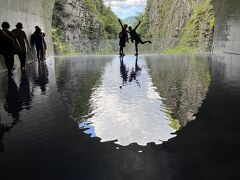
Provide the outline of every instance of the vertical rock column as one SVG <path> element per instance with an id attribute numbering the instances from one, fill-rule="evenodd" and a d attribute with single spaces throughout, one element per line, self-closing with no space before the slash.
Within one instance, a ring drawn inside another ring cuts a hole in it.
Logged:
<path id="1" fill-rule="evenodd" d="M 34 31 L 36 25 L 37 25 L 42 28 L 43 32 L 47 33 L 46 34 L 46 39 L 48 46 L 48 54 L 52 54 L 53 52 L 52 39 L 51 33 L 52 21 L 52 13 L 54 5 L 55 0 L 0 0 L 0 24 L 4 21 L 6 21 L 10 23 L 11 29 L 14 29 L 17 22 L 19 22 L 23 23 L 24 29 L 24 30 L 27 34 L 29 41 L 31 35 Z M 0 71 L 4 70 L 5 68 L 4 62 L 2 57 L 0 55 Z M 35 59 L 35 54 L 29 52 L 28 55 L 28 61 L 31 61 Z"/>

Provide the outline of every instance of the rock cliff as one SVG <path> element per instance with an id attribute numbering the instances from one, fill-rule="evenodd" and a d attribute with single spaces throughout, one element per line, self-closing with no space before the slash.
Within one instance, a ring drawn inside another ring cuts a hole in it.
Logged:
<path id="1" fill-rule="evenodd" d="M 214 24 L 214 19 L 212 1 L 210 0 L 148 0 L 147 6 L 145 12 L 137 18 L 143 20 L 142 24 L 140 28 L 140 33 L 146 37 L 151 38 L 153 42 L 152 46 L 156 49 L 160 50 L 164 50 L 168 52 L 185 51 L 207 51 L 211 50 L 213 34 Z"/>
<path id="2" fill-rule="evenodd" d="M 96 50 L 101 42 L 101 40 L 115 38 L 117 37 L 118 27 L 117 20 L 117 16 L 112 12 L 110 8 L 105 6 L 102 0 L 56 0 L 53 16 L 53 36 L 55 44 L 55 50 L 59 53 L 69 53 L 69 51 L 82 52 L 90 52 Z"/>

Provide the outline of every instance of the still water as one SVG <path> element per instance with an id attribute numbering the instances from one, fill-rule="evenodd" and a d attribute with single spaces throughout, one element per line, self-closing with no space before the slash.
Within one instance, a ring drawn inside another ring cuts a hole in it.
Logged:
<path id="1" fill-rule="evenodd" d="M 240 65 L 238 56 L 232 55 L 204 55 L 182 56 L 147 55 L 145 56 L 127 56 L 120 60 L 118 56 L 102 56 L 58 57 L 49 59 L 46 63 L 33 63 L 29 65 L 27 72 L 16 71 L 14 77 L 9 79 L 3 72 L 0 77 L 0 179 L 145 179 L 209 179 L 224 179 L 233 177 L 237 174 L 240 163 L 239 149 L 240 139 L 239 129 L 240 125 L 240 92 Z"/>
<path id="2" fill-rule="evenodd" d="M 75 58 L 56 61 L 56 66 L 60 69 L 57 81 L 67 105 L 71 112 L 73 118 L 78 122 L 81 129 L 87 129 L 83 131 L 93 137 L 100 137 L 102 142 L 113 141 L 117 144 L 124 146 L 134 143 L 144 146 L 152 142 L 159 144 L 176 136 L 174 133 L 182 126 L 186 125 L 187 122 L 194 119 L 194 115 L 197 111 L 205 97 L 210 83 L 210 71 L 207 59 L 204 59 L 195 57 L 190 59 L 186 57 L 181 60 L 173 57 L 170 61 L 162 56 L 161 60 L 156 56 L 146 57 L 140 56 L 139 58 L 132 56 L 128 56 L 121 59 L 116 56 L 110 60 L 98 59 L 96 58 L 89 61 L 88 57 L 80 60 Z M 66 63 L 71 63 L 70 67 L 66 67 Z M 87 93 L 89 98 L 83 101 Z M 80 81 L 85 80 L 86 84 Z M 83 111 L 82 112 L 82 108 L 87 108 Z M 61 82 L 68 82 L 66 84 Z"/>

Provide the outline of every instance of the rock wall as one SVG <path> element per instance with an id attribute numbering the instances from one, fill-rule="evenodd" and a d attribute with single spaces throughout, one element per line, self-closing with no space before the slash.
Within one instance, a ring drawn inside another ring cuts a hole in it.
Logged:
<path id="1" fill-rule="evenodd" d="M 24 29 L 27 34 L 29 38 L 34 31 L 34 26 L 39 25 L 46 34 L 46 40 L 49 45 L 48 53 L 50 54 L 53 52 L 51 30 L 52 12 L 54 4 L 54 0 L 0 0 L 0 24 L 4 21 L 6 21 L 10 23 L 11 29 L 15 28 L 16 23 L 18 22 L 22 22 L 24 27 Z M 35 55 L 34 52 L 29 52 L 28 55 L 28 61 L 31 61 L 35 59 Z M 4 62 L 2 57 L 0 57 L 0 71 L 1 71 L 6 68 L 5 67 Z M 18 63 L 17 58 L 14 58 L 17 60 L 14 62 Z"/>
<path id="2" fill-rule="evenodd" d="M 102 0 L 56 0 L 53 16 L 53 23 L 54 43 L 56 52 L 60 54 L 72 53 L 68 51 L 83 52 L 90 52 L 95 51 L 99 48 L 101 41 L 112 38 L 117 39 L 118 28 L 120 27 L 117 20 L 117 16 L 112 12 L 110 8 L 106 7 Z"/>
<path id="3" fill-rule="evenodd" d="M 158 50 L 163 50 L 167 48 L 173 49 L 174 51 L 183 50 L 189 51 L 190 50 L 207 51 L 211 49 L 212 42 L 212 38 L 214 22 L 213 8 L 211 0 L 148 0 L 147 7 L 144 14 L 142 18 L 143 20 L 142 26 L 140 28 L 140 32 L 149 38 L 153 39 L 153 47 Z"/>
<path id="4" fill-rule="evenodd" d="M 99 29 L 101 28 L 99 20 L 96 15 L 90 12 L 88 6 L 83 2 L 85 1 L 73 0 L 66 0 L 66 2 L 60 2 L 57 0 L 59 3 L 58 8 L 57 5 L 54 9 L 54 14 L 53 16 L 55 20 L 55 27 L 58 27 L 60 30 L 60 36 L 62 36 L 62 42 L 67 43 L 73 47 L 81 51 L 85 51 L 86 50 L 91 49 L 91 45 L 90 40 L 93 39 L 97 39 L 97 37 L 101 37 L 103 32 Z"/>

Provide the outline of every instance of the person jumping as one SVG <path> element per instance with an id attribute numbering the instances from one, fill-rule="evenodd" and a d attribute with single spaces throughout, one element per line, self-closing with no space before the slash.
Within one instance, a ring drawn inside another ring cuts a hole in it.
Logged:
<path id="1" fill-rule="evenodd" d="M 135 40 L 135 46 L 136 54 L 135 54 L 137 57 L 138 53 L 138 45 L 139 43 L 143 44 L 147 43 L 151 43 L 151 41 L 147 40 L 149 41 L 142 41 L 139 34 L 136 32 L 136 30 L 140 24 L 141 22 L 140 20 L 138 24 L 133 30 L 131 26 L 128 27 L 131 41 L 133 44 Z"/>

